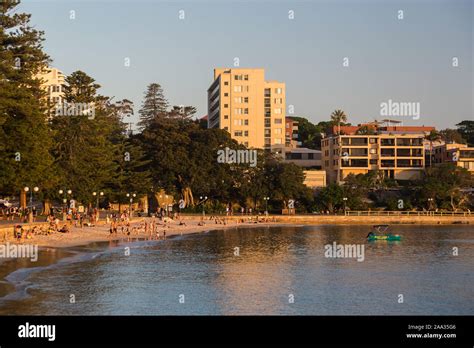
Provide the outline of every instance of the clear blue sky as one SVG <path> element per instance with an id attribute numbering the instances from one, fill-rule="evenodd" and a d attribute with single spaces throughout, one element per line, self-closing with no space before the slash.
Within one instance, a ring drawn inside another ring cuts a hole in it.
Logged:
<path id="1" fill-rule="evenodd" d="M 53 60 L 53 65 L 67 74 L 82 69 L 102 85 L 101 94 L 133 100 L 138 111 L 146 85 L 155 81 L 161 84 L 170 103 L 197 106 L 199 117 L 207 113 L 207 89 L 212 81 L 214 67 L 232 66 L 234 57 L 239 57 L 242 67 L 262 67 L 266 69 L 266 79 L 286 82 L 288 104 L 295 105 L 295 115 L 304 116 L 315 122 L 327 119 L 335 108 L 343 108 L 353 124 L 380 118 L 380 103 L 390 100 L 421 103 L 421 116 L 419 120 L 399 117 L 407 125 L 434 125 L 438 128 L 452 127 L 461 120 L 474 119 L 473 88 L 473 22 L 474 12 L 472 0 L 353 1 L 199 1 L 105 1 L 75 1 L 32 0 L 21 3 L 21 10 L 31 13 L 34 27 L 45 31 L 45 49 Z M 452 68 L 452 57 L 459 57 L 459 68 Z M 349 68 L 342 67 L 343 57 L 349 57 Z M 124 67 L 125 56 L 131 59 L 131 68 Z M 398 10 L 404 10 L 404 20 L 397 20 Z M 178 12 L 183 8 L 186 18 L 179 21 Z M 288 10 L 296 12 L 293 20 L 288 19 Z M 75 11 L 76 19 L 69 19 L 71 9 Z"/>

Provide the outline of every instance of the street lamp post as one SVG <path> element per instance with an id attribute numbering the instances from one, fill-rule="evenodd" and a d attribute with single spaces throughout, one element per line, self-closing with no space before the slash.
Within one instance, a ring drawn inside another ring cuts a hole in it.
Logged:
<path id="1" fill-rule="evenodd" d="M 348 199 L 347 197 L 343 197 L 344 207 L 344 215 L 346 215 L 346 203 Z"/>
<path id="2" fill-rule="evenodd" d="M 24 187 L 24 191 L 27 192 L 29 191 L 30 193 L 30 208 L 32 208 L 33 204 L 33 191 L 36 192 L 40 191 L 39 190 L 39 188 L 35 186 L 33 189 L 33 190 L 30 191 L 29 187 Z"/>
<path id="3" fill-rule="evenodd" d="M 63 221 L 66 221 L 67 209 L 67 197 L 68 195 L 72 195 L 72 190 L 66 190 L 66 192 L 63 190 L 61 189 L 58 191 L 59 195 L 64 195 L 63 198 Z"/>
<path id="4" fill-rule="evenodd" d="M 428 198 L 429 205 L 428 210 L 429 211 L 433 210 L 432 209 L 432 206 L 434 199 L 435 198 Z"/>
<path id="5" fill-rule="evenodd" d="M 96 210 L 97 212 L 96 221 L 99 221 L 99 197 L 102 197 L 104 194 L 104 192 L 100 191 L 98 195 L 97 192 L 94 191 L 93 194 L 94 197 L 96 197 Z"/>
<path id="6" fill-rule="evenodd" d="M 132 208 L 133 198 L 137 196 L 136 195 L 135 193 L 130 194 L 132 193 L 127 193 L 126 196 L 130 198 L 129 203 L 129 215 L 131 219 L 132 215 Z"/>
<path id="7" fill-rule="evenodd" d="M 205 211 L 204 202 L 209 198 L 206 196 L 200 196 L 200 200 L 202 201 L 202 215 L 205 216 Z"/>
<path id="8" fill-rule="evenodd" d="M 268 202 L 270 198 L 269 197 L 265 197 L 263 198 L 265 201 L 265 207 L 266 205 L 265 215 L 268 216 Z"/>
<path id="9" fill-rule="evenodd" d="M 24 191 L 27 193 L 28 192 L 30 192 L 30 202 L 29 207 L 30 209 L 29 214 L 31 214 L 29 220 L 31 220 L 32 223 L 34 218 L 33 211 L 33 191 L 36 192 L 40 191 L 39 190 L 39 188 L 35 186 L 31 191 L 29 187 L 24 187 Z"/>
<path id="10" fill-rule="evenodd" d="M 98 195 L 97 192 L 93 192 L 93 196 L 96 197 L 96 208 L 98 211 L 99 207 L 99 197 L 102 197 L 104 194 L 104 192 L 100 192 Z"/>

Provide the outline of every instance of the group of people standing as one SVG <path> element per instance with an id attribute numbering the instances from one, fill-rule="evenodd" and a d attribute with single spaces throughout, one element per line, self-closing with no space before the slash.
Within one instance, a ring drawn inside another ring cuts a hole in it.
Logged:
<path id="1" fill-rule="evenodd" d="M 160 223 L 154 215 L 151 221 L 144 221 L 138 226 L 131 227 L 130 218 L 128 212 L 120 213 L 120 217 L 116 214 L 107 215 L 106 219 L 109 226 L 109 235 L 110 237 L 118 235 L 119 230 L 122 235 L 126 236 L 130 240 L 134 234 L 136 237 L 140 234 L 144 234 L 148 240 L 153 240 L 166 239 L 166 228 L 170 228 L 167 224 L 169 218 L 165 216 L 159 218 L 164 223 Z M 161 236 L 159 230 L 160 226 L 165 228 L 162 232 Z"/>
<path id="2" fill-rule="evenodd" d="M 32 219 L 36 218 L 37 214 L 36 207 L 33 206 L 32 208 L 10 207 L 8 207 L 0 208 L 0 216 L 4 219 L 8 221 L 14 221 L 15 219 L 19 219 L 20 221 L 25 223 L 28 222 L 28 218 L 31 212 L 32 214 Z"/>

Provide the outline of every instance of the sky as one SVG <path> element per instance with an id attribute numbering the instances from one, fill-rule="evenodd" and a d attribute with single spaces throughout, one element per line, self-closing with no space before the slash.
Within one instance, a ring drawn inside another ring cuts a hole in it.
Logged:
<path id="1" fill-rule="evenodd" d="M 102 86 L 99 93 L 119 99 L 127 98 L 134 102 L 136 115 L 147 85 L 155 81 L 161 85 L 171 105 L 195 105 L 199 118 L 207 113 L 207 89 L 212 82 L 214 67 L 233 67 L 235 57 L 239 59 L 241 67 L 264 67 L 266 80 L 277 80 L 286 83 L 287 106 L 292 105 L 295 113 L 286 116 L 303 116 L 314 122 L 328 120 L 332 111 L 342 108 L 352 124 L 388 118 L 381 115 L 381 104 L 389 101 L 418 103 L 421 112 L 418 118 L 412 115 L 387 117 L 401 121 L 406 125 L 433 125 L 440 129 L 451 127 L 463 120 L 474 120 L 473 25 L 474 9 L 473 0 L 417 0 L 405 1 L 383 0 L 231 1 L 196 0 L 192 1 L 127 0 L 118 1 L 104 0 L 62 1 L 58 0 L 24 0 L 17 11 L 32 13 L 31 24 L 45 32 L 44 48 L 53 60 L 52 66 L 68 74 L 80 69 L 91 76 Z M 458 66 L 453 66 L 453 57 L 457 58 Z M 344 66 L 344 58 L 348 58 L 349 66 Z M 128 57 L 131 66 L 124 66 Z"/>

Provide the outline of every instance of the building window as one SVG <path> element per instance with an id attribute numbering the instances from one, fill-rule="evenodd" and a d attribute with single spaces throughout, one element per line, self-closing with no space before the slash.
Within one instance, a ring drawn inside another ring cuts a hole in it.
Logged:
<path id="1" fill-rule="evenodd" d="M 228 104 L 224 104 L 224 108 L 228 108 Z"/>
<path id="2" fill-rule="evenodd" d="M 385 138 L 381 139 L 381 145 L 384 146 L 394 146 L 395 144 L 395 139 L 391 138 Z"/>
<path id="3" fill-rule="evenodd" d="M 282 119 L 280 118 L 276 118 L 274 121 L 275 124 L 282 124 Z"/>
<path id="4" fill-rule="evenodd" d="M 275 138 L 275 144 L 282 144 L 282 139 L 280 138 Z"/>
<path id="5" fill-rule="evenodd" d="M 274 113 L 277 114 L 281 114 L 282 113 L 282 109 L 280 108 L 276 108 L 275 110 L 274 108 Z"/>
<path id="6" fill-rule="evenodd" d="M 224 96 L 227 97 L 230 95 L 228 93 L 224 93 Z"/>
<path id="7" fill-rule="evenodd" d="M 224 83 L 225 86 L 228 86 L 229 83 L 226 81 Z"/>
<path id="8" fill-rule="evenodd" d="M 248 103 L 249 102 L 249 98 L 248 97 L 244 97 L 244 103 Z"/>
<path id="9" fill-rule="evenodd" d="M 244 125 L 248 126 L 249 122 L 249 120 L 247 119 L 244 120 Z"/>
<path id="10" fill-rule="evenodd" d="M 228 131 L 228 127 L 224 127 L 224 130 L 227 131 Z"/>
<path id="11" fill-rule="evenodd" d="M 244 75 L 243 78 L 244 80 L 248 81 L 249 80 L 249 76 L 248 75 Z"/>
<path id="12" fill-rule="evenodd" d="M 313 153 L 309 153 L 308 155 L 308 159 L 312 159 L 310 160 L 314 159 L 314 154 Z"/>
<path id="13" fill-rule="evenodd" d="M 234 136 L 242 136 L 242 131 L 235 131 L 234 134 Z"/>
<path id="14" fill-rule="evenodd" d="M 244 108 L 244 114 L 248 114 L 249 110 L 248 108 Z"/>
<path id="15" fill-rule="evenodd" d="M 234 92 L 242 92 L 242 86 L 234 86 Z"/>
<path id="16" fill-rule="evenodd" d="M 376 154 L 377 153 L 377 149 L 370 149 L 370 154 Z"/>
<path id="17" fill-rule="evenodd" d="M 248 137 L 248 131 L 244 131 L 244 136 Z"/>
<path id="18" fill-rule="evenodd" d="M 242 80 L 242 78 L 243 80 L 242 75 L 234 75 L 234 79 L 237 80 Z"/>
<path id="19" fill-rule="evenodd" d="M 224 115 L 224 119 L 228 119 L 230 117 L 228 115 Z"/>
<path id="20" fill-rule="evenodd" d="M 282 92 L 282 88 L 275 88 L 275 93 L 277 94 L 281 94 Z"/>
<path id="21" fill-rule="evenodd" d="M 275 130 L 275 134 L 282 134 L 282 129 L 280 128 L 276 128 Z"/>

